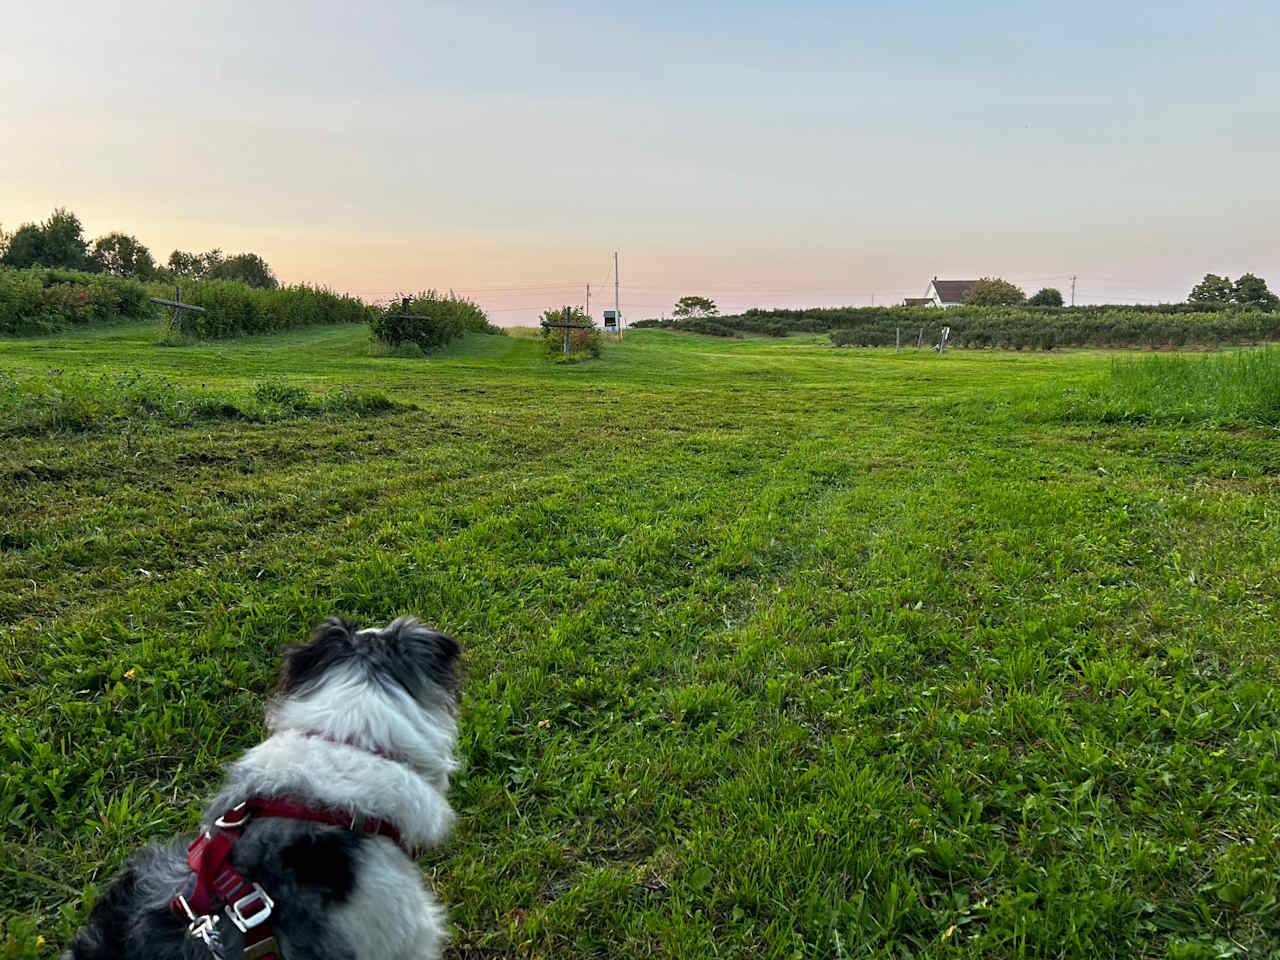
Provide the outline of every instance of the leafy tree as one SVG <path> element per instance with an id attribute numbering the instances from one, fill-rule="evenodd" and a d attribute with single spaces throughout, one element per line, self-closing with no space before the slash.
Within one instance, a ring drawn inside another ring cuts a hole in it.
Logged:
<path id="1" fill-rule="evenodd" d="M 252 253 L 244 253 L 218 260 L 208 267 L 206 276 L 211 279 L 221 279 L 237 281 L 253 287 L 268 289 L 275 289 L 278 285 L 277 279 L 269 265 L 259 255 Z"/>
<path id="2" fill-rule="evenodd" d="M 114 232 L 95 240 L 90 258 L 99 270 L 115 276 L 136 278 L 143 281 L 152 279 L 156 273 L 156 266 L 151 253 L 137 238 L 118 232 Z"/>
<path id="3" fill-rule="evenodd" d="M 83 270 L 91 268 L 82 226 L 77 216 L 64 208 L 57 208 L 43 224 L 23 224 L 12 236 L 0 262 L 7 266 L 23 268 L 35 266 L 58 267 Z"/>
<path id="4" fill-rule="evenodd" d="M 1266 310 L 1273 310 L 1280 302 L 1280 297 L 1268 290 L 1265 280 L 1252 274 L 1245 274 L 1237 279 L 1232 290 L 1232 302 L 1245 307 Z"/>
<path id="5" fill-rule="evenodd" d="M 0 262 L 7 266 L 21 268 L 35 266 L 41 263 L 43 244 L 43 232 L 38 224 L 23 224 L 10 236 L 4 255 Z"/>
<path id="6" fill-rule="evenodd" d="M 719 313 L 716 304 L 710 299 L 699 296 L 684 296 L 677 301 L 673 309 L 673 316 L 680 318 L 702 318 L 715 316 Z"/>
<path id="7" fill-rule="evenodd" d="M 1031 306 L 1044 306 L 1061 307 L 1064 303 L 1061 292 L 1055 288 L 1043 288 L 1027 300 L 1027 304 Z"/>
<path id="8" fill-rule="evenodd" d="M 176 250 L 171 253 L 167 264 L 169 271 L 179 277 L 184 277 L 197 280 L 206 278 L 215 267 L 222 262 L 223 256 L 220 249 L 216 248 L 203 254 L 192 253 Z"/>
<path id="9" fill-rule="evenodd" d="M 1188 297 L 1188 302 L 1199 305 L 1212 308 L 1222 308 L 1232 302 L 1235 291 L 1229 278 L 1208 273 L 1199 284 L 1194 287 Z"/>
<path id="10" fill-rule="evenodd" d="M 58 208 L 43 225 L 43 255 L 45 259 L 43 265 L 64 267 L 74 269 L 84 269 L 89 266 L 88 259 L 88 245 L 84 237 L 81 222 L 75 214 L 64 208 Z"/>
<path id="11" fill-rule="evenodd" d="M 6 233 L 0 225 L 0 262 L 3 262 L 4 255 L 7 251 L 9 243 L 12 237 L 12 234 Z"/>
<path id="12" fill-rule="evenodd" d="M 1020 288 L 1000 278 L 980 278 L 966 294 L 963 301 L 965 304 L 985 306 L 1016 305 L 1025 303 L 1025 294 Z"/>

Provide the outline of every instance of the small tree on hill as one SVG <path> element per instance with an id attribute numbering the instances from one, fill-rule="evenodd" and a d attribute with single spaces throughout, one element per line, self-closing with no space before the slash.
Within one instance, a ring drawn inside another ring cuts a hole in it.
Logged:
<path id="1" fill-rule="evenodd" d="M 216 248 L 202 254 L 174 250 L 168 259 L 167 266 L 169 271 L 179 277 L 194 279 L 204 279 L 224 260 L 220 249 Z"/>
<path id="2" fill-rule="evenodd" d="M 1272 310 L 1280 303 L 1280 299 L 1268 289 L 1265 280 L 1252 274 L 1246 274 L 1237 279 L 1232 290 L 1232 302 L 1243 307 L 1265 310 Z"/>
<path id="3" fill-rule="evenodd" d="M 95 239 L 89 258 L 98 269 L 114 276 L 136 278 L 144 281 L 154 278 L 156 271 L 156 265 L 150 252 L 137 238 L 117 232 Z"/>
<path id="4" fill-rule="evenodd" d="M 980 278 L 970 289 L 965 296 L 963 302 L 969 305 L 989 306 L 1018 305 L 1025 302 L 1025 294 L 1020 288 L 1000 278 Z"/>
<path id="5" fill-rule="evenodd" d="M 1031 306 L 1042 306 L 1059 307 L 1063 306 L 1064 302 L 1061 292 L 1055 288 L 1043 288 L 1027 300 L 1027 304 Z"/>
<path id="6" fill-rule="evenodd" d="M 268 289 L 274 289 L 279 285 L 272 270 L 262 257 L 253 253 L 243 253 L 237 255 L 221 259 L 211 265 L 206 275 L 210 279 L 221 279 L 237 281 L 253 287 Z"/>
<path id="7" fill-rule="evenodd" d="M 22 268 L 38 266 L 83 270 L 91 268 L 81 223 L 75 214 L 64 208 L 57 208 L 43 224 L 22 224 L 12 236 L 0 262 L 7 266 Z"/>
<path id="8" fill-rule="evenodd" d="M 715 303 L 711 299 L 699 296 L 684 296 L 677 301 L 673 309 L 673 316 L 680 318 L 703 318 L 718 315 L 718 309 Z"/>
<path id="9" fill-rule="evenodd" d="M 1216 309 L 1224 308 L 1232 301 L 1234 289 L 1229 278 L 1208 273 L 1199 284 L 1194 287 L 1187 298 L 1189 303 Z"/>
<path id="10" fill-rule="evenodd" d="M 46 258 L 43 265 L 64 267 L 72 269 L 85 269 L 89 267 L 88 256 L 88 245 L 84 237 L 81 222 L 75 214 L 64 208 L 58 208 L 43 225 L 44 243 L 43 255 Z"/>
<path id="11" fill-rule="evenodd" d="M 22 224 L 9 238 L 4 254 L 0 261 L 3 265 L 18 268 L 25 268 L 35 266 L 41 263 L 43 244 L 43 234 L 38 224 Z"/>

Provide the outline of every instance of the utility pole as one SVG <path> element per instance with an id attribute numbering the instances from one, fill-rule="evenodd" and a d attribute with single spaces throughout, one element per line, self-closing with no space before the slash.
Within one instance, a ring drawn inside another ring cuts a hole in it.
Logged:
<path id="1" fill-rule="evenodd" d="M 618 264 L 618 254 L 616 250 L 614 255 L 615 263 L 615 318 L 616 316 L 619 332 L 621 333 L 623 326 L 620 311 L 619 279 Z"/>
<path id="2" fill-rule="evenodd" d="M 591 316 L 590 311 L 590 286 L 589 282 L 586 286 L 586 314 L 589 321 Z"/>
<path id="3" fill-rule="evenodd" d="M 1072 275 L 1071 280 L 1071 302 L 1070 304 L 1073 308 L 1075 304 L 1075 293 L 1077 277 L 1076 275 Z"/>

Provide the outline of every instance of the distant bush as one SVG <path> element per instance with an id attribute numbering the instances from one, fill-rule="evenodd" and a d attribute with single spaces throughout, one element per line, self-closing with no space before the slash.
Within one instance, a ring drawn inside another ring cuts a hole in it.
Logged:
<path id="1" fill-rule="evenodd" d="M 550 308 L 544 311 L 540 322 L 547 324 L 568 322 L 586 326 L 569 330 L 569 360 L 587 357 L 597 358 L 601 355 L 602 343 L 601 330 L 597 327 L 582 307 L 574 307 L 569 310 L 567 319 L 565 308 Z M 556 358 L 564 358 L 564 328 L 544 326 L 542 339 L 548 354 Z"/>
<path id="2" fill-rule="evenodd" d="M 1061 307 L 1065 304 L 1061 292 L 1055 288 L 1044 287 L 1027 299 L 1026 303 L 1030 306 L 1038 306 Z"/>
<path id="3" fill-rule="evenodd" d="M 39 268 L 19 269 L 0 267 L 0 335 L 35 335 L 51 333 L 73 326 L 123 319 L 141 319 L 156 316 L 155 306 L 148 301 L 148 288 L 141 283 L 132 279 L 60 269 Z"/>
<path id="4" fill-rule="evenodd" d="M 985 306 L 1011 306 L 1025 303 L 1026 297 L 1022 290 L 1015 285 L 998 277 L 983 277 L 976 281 L 965 294 L 963 302 L 968 305 Z"/>
<path id="5" fill-rule="evenodd" d="M 727 338 L 740 338 L 741 334 L 736 330 L 726 325 L 718 318 L 689 317 L 691 318 L 655 319 L 647 319 L 634 322 L 631 326 L 641 328 L 660 328 Z"/>
<path id="6" fill-rule="evenodd" d="M 368 319 L 373 339 L 385 348 L 397 348 L 411 344 L 428 353 L 439 349 L 453 339 L 468 333 L 502 334 L 502 330 L 489 322 L 486 314 L 478 305 L 467 299 L 442 295 L 433 290 L 428 290 L 408 299 L 407 304 L 403 299 L 384 310 L 372 311 Z"/>
<path id="7" fill-rule="evenodd" d="M 271 332 L 314 325 L 367 322 L 375 310 L 356 298 L 340 295 L 323 288 L 303 284 L 271 289 L 256 288 L 231 280 L 202 280 L 182 284 L 182 300 L 206 308 L 204 313 L 184 311 L 181 317 L 182 333 L 202 339 Z M 173 290 L 156 287 L 157 294 L 172 299 Z"/>

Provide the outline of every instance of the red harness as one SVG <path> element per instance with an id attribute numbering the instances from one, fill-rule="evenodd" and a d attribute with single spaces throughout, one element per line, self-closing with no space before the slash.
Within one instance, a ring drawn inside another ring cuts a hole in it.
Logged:
<path id="1" fill-rule="evenodd" d="M 356 816 L 310 807 L 295 799 L 254 797 L 225 812 L 214 822 L 214 829 L 199 836 L 188 848 L 189 875 L 183 886 L 170 900 L 170 910 L 188 924 L 188 933 L 206 944 L 215 954 L 219 955 L 215 899 L 224 902 L 226 915 L 244 936 L 243 960 L 278 960 L 280 947 L 272 933 L 270 920 L 275 903 L 260 886 L 239 874 L 229 863 L 230 853 L 249 817 L 277 817 L 326 823 L 369 834 L 385 836 L 404 848 L 399 831 L 391 824 L 376 818 Z"/>

